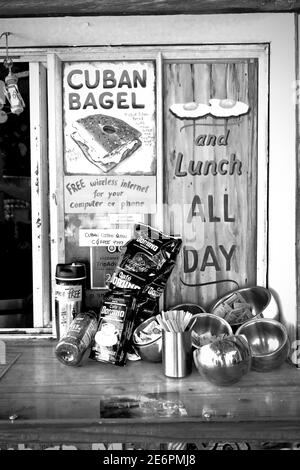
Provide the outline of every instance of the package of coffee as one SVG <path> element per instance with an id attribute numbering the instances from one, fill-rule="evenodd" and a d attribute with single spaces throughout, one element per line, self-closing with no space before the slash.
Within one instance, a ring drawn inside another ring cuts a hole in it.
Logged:
<path id="1" fill-rule="evenodd" d="M 165 234 L 147 225 L 141 224 L 136 224 L 134 237 L 125 245 L 124 250 L 117 267 L 110 281 L 109 288 L 113 290 L 128 289 L 135 290 L 139 293 L 144 292 L 152 298 L 157 297 L 162 293 L 168 278 L 174 266 L 176 258 L 181 246 L 182 240 Z"/>
<path id="2" fill-rule="evenodd" d="M 97 331 L 95 335 L 91 350 L 90 358 L 100 362 L 110 363 L 121 366 L 125 365 L 127 359 L 127 355 L 133 330 L 135 315 L 136 298 L 131 291 L 109 291 L 104 295 L 102 304 L 100 310 L 100 317 Z"/>

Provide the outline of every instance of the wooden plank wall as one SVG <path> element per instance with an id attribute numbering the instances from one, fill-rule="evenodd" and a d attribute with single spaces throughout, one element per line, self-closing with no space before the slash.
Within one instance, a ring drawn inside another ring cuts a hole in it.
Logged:
<path id="1" fill-rule="evenodd" d="M 170 307 L 183 302 L 197 303 L 207 308 L 215 300 L 225 293 L 237 287 L 234 283 L 228 282 L 203 286 L 187 287 L 184 283 L 195 285 L 218 280 L 232 279 L 242 287 L 256 284 L 257 199 L 256 195 L 257 187 L 257 63 L 253 60 L 240 60 L 235 62 L 195 63 L 169 63 L 164 66 L 164 114 L 165 136 L 164 166 L 165 188 L 164 198 L 165 206 L 165 231 L 183 236 L 183 248 L 167 289 L 166 302 Z M 250 112 L 246 115 L 227 119 L 208 116 L 197 121 L 177 119 L 168 108 L 175 103 L 199 102 L 207 103 L 210 98 L 230 98 L 250 104 Z M 225 159 L 229 161 L 233 152 L 242 163 L 242 175 L 236 171 L 231 175 L 194 175 L 178 176 L 178 167 L 179 155 L 182 154 L 180 172 L 187 172 L 188 162 Z M 229 132 L 227 146 L 195 145 L 198 135 L 210 134 L 218 136 L 225 135 Z M 201 204 L 197 204 L 192 209 L 191 204 L 195 196 L 200 198 Z M 231 259 L 227 262 L 224 255 L 224 250 L 228 253 L 234 249 Z M 213 221 L 213 217 L 218 217 L 220 221 Z"/>
<path id="2" fill-rule="evenodd" d="M 78 15 L 104 15 L 113 14 L 117 15 L 158 14 L 182 14 L 187 13 L 191 14 L 224 13 L 267 12 L 284 12 L 300 11 L 300 0 L 238 0 L 187 0 L 183 2 L 176 0 L 115 0 L 111 2 L 104 0 L 53 0 L 45 2 L 34 0 L 7 1 L 1 0 L 0 5 L 0 17 L 48 16 Z"/>

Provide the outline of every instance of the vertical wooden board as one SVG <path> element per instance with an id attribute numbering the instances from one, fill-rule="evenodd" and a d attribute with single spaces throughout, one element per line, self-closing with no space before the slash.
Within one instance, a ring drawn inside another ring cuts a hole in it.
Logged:
<path id="1" fill-rule="evenodd" d="M 296 288 L 297 292 L 296 307 L 296 318 L 297 318 L 295 331 L 290 332 L 290 338 L 295 341 L 292 344 L 292 361 L 300 368 L 299 354 L 300 348 L 300 262 L 299 264 L 300 258 L 300 92 L 299 94 L 300 86 L 300 55 L 299 44 L 300 30 L 299 15 L 297 15 L 295 19 L 296 23 L 296 80 L 294 84 L 294 94 L 296 113 L 296 163 L 297 167 L 296 182 Z"/>
<path id="2" fill-rule="evenodd" d="M 167 288 L 166 303 L 169 306 L 184 302 L 196 302 L 208 309 L 214 300 L 232 289 L 256 283 L 256 232 L 257 138 L 256 122 L 257 116 L 257 63 L 246 60 L 226 61 L 218 62 L 178 63 L 166 64 L 164 69 L 165 97 L 164 107 L 165 129 L 165 190 L 164 194 L 165 210 L 165 230 L 183 237 L 183 248 Z M 186 103 L 193 102 L 207 104 L 214 98 L 241 101 L 250 105 L 249 114 L 227 118 L 207 115 L 198 119 L 180 119 L 170 112 L 170 107 L 175 103 Z M 204 169 L 208 162 L 214 168 L 214 172 Z"/>
<path id="3" fill-rule="evenodd" d="M 48 102 L 48 148 L 49 170 L 49 199 L 50 221 L 51 257 L 51 276 L 52 308 L 52 314 L 53 334 L 56 336 L 56 323 L 53 319 L 55 319 L 55 287 L 56 283 L 55 274 L 57 263 L 63 263 L 65 259 L 64 227 L 63 172 L 63 153 L 62 114 L 62 97 L 61 62 L 56 54 L 49 53 L 47 56 Z"/>
<path id="4" fill-rule="evenodd" d="M 179 152 L 186 154 L 192 154 L 193 150 L 191 143 L 193 139 L 193 129 L 190 125 L 184 132 L 189 137 L 183 140 L 181 132 L 183 127 L 187 122 L 175 119 L 165 104 L 164 111 L 165 127 L 168 131 L 165 134 L 164 185 L 164 200 L 165 208 L 164 219 L 165 229 L 171 233 L 178 235 L 182 235 L 182 229 L 183 221 L 186 216 L 186 206 L 183 201 L 190 200 L 193 192 L 192 181 L 187 185 L 181 185 L 181 179 L 174 176 L 174 170 Z M 190 64 L 165 64 L 165 71 L 164 84 L 165 94 L 165 102 L 169 103 L 189 101 L 193 101 L 193 76 Z M 171 277 L 169 284 L 169 292 L 177 292 L 180 286 L 178 274 Z M 179 256 L 179 267 L 182 263 L 182 253 Z M 173 86 L 175 82 L 178 86 Z"/>
<path id="5" fill-rule="evenodd" d="M 33 273 L 33 298 L 34 320 L 34 327 L 38 327 L 49 326 L 51 317 L 50 304 L 50 265 L 49 232 L 48 186 L 47 131 L 47 112 L 46 69 L 43 64 L 35 63 L 30 63 L 30 109 L 31 131 L 31 177 L 32 181 L 31 188 L 32 235 Z"/>

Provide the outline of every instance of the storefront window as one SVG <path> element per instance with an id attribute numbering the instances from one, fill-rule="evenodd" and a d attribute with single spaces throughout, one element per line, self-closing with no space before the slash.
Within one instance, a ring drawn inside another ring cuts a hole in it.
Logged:
<path id="1" fill-rule="evenodd" d="M 56 101 L 53 111 L 54 123 L 50 143 L 53 148 L 48 162 L 53 165 L 52 183 L 57 199 L 53 207 L 55 231 L 52 236 L 57 242 L 57 250 L 52 257 L 60 262 L 84 262 L 87 268 L 87 303 L 92 307 L 99 307 L 103 293 L 119 258 L 122 241 L 130 239 L 135 221 L 149 223 L 167 233 L 182 237 L 184 242 L 174 274 L 167 287 L 164 302 L 165 307 L 192 301 L 208 309 L 214 299 L 237 286 L 266 285 L 267 234 L 265 229 L 267 200 L 266 186 L 268 177 L 267 160 L 266 120 L 268 103 L 267 80 L 268 45 L 190 47 L 184 50 L 178 47 L 125 49 L 109 53 L 96 49 L 88 58 L 81 47 L 71 61 L 67 50 L 59 51 L 49 60 L 48 70 L 53 72 L 53 96 Z M 133 138 L 130 153 L 122 140 L 121 151 L 106 147 L 108 141 L 121 142 L 118 134 L 124 130 Z M 55 289 L 54 265 L 52 265 L 52 284 Z"/>
<path id="2" fill-rule="evenodd" d="M 84 262 L 87 268 L 87 305 L 97 308 L 119 257 L 122 243 L 131 237 L 135 222 L 145 222 L 170 234 L 182 236 L 184 243 L 174 275 L 166 290 L 165 306 L 191 301 L 208 308 L 212 301 L 235 286 L 267 285 L 268 218 L 268 110 L 269 44 L 240 44 L 232 46 L 220 44 L 207 46 L 189 46 L 121 47 L 108 51 L 104 46 L 87 49 L 83 47 L 27 52 L 28 61 L 15 61 L 18 68 L 20 90 L 26 103 L 25 111 L 19 116 L 8 115 L 8 121 L 1 124 L 0 145 L 2 160 L 2 180 L 17 177 L 20 187 L 29 196 L 16 197 L 1 191 L 3 198 L 2 223 L 10 226 L 9 239 L 13 240 L 12 233 L 21 236 L 22 255 L 30 258 L 30 262 L 23 259 L 16 250 L 3 265 L 18 269 L 18 290 L 4 273 L 2 293 L 32 302 L 30 323 L 1 327 L 47 329 L 51 334 L 54 319 L 55 268 L 57 263 Z M 22 201 L 22 214 L 27 211 L 28 223 L 4 219 L 4 202 L 13 198 Z M 125 129 L 125 135 L 132 135 L 132 142 L 124 142 L 117 150 L 106 149 L 106 143 Z M 96 124 L 103 131 L 95 143 L 90 126 Z M 217 100 L 223 115 L 214 115 L 210 110 Z M 228 109 L 246 106 L 246 111 L 228 114 Z M 194 116 L 195 106 L 205 110 L 204 114 Z M 184 114 L 178 114 L 176 106 L 183 107 Z M 114 158 L 106 165 L 107 155 Z"/>

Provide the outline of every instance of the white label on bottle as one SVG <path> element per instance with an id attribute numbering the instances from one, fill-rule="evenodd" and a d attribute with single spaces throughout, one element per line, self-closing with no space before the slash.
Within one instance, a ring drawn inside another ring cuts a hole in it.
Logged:
<path id="1" fill-rule="evenodd" d="M 72 321 L 75 316 L 81 311 L 82 303 L 82 285 L 74 285 L 70 286 L 59 284 L 57 284 L 55 291 L 55 300 L 57 303 L 57 311 L 59 326 L 59 337 L 65 336 Z"/>
<path id="2" fill-rule="evenodd" d="M 69 286 L 57 284 L 56 286 L 55 293 L 55 300 L 59 301 L 62 300 L 71 300 L 82 301 L 82 285 L 75 285 Z"/>

